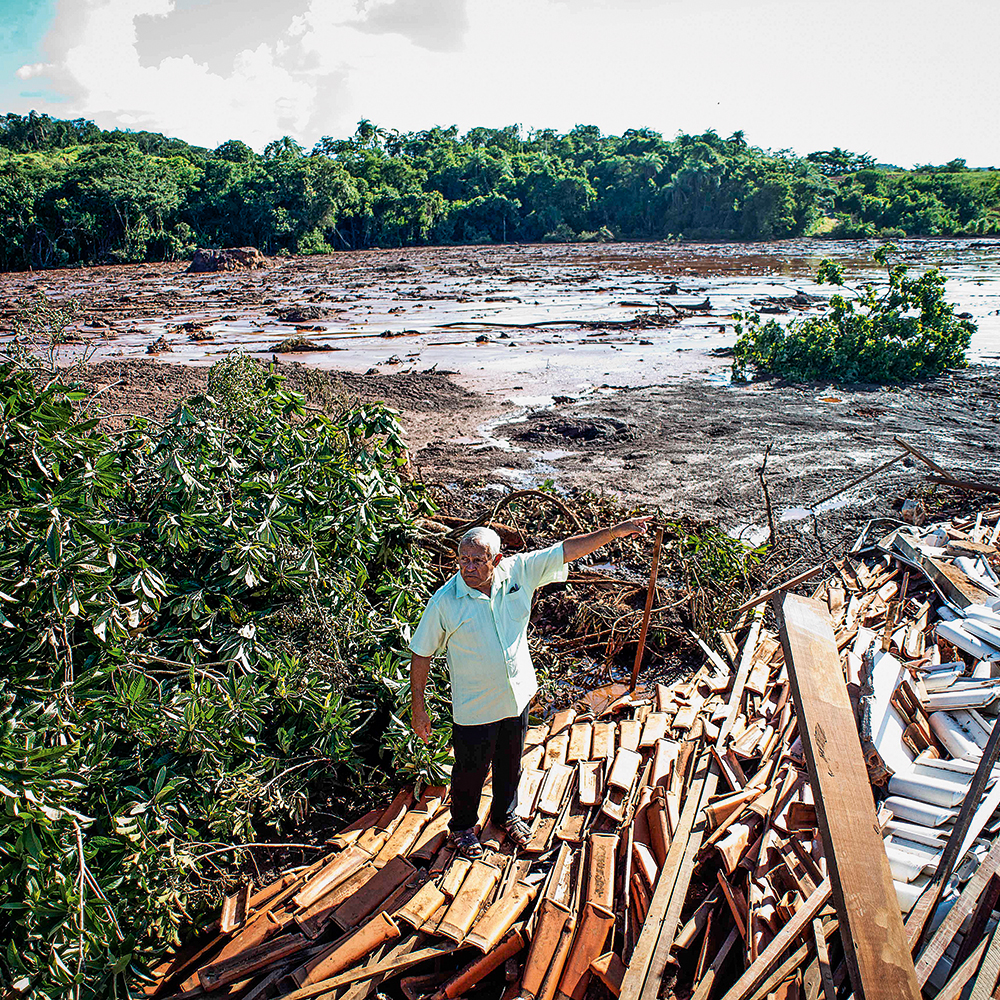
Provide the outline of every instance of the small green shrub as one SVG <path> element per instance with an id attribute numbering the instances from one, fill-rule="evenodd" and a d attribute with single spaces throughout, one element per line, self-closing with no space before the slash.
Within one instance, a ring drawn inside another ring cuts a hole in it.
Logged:
<path id="1" fill-rule="evenodd" d="M 836 293 L 822 316 L 790 321 L 786 326 L 772 318 L 763 323 L 757 313 L 737 314 L 735 355 L 732 368 L 734 381 L 747 381 L 751 374 L 777 375 L 794 381 L 832 379 L 848 382 L 897 383 L 936 375 L 948 369 L 966 366 L 965 354 L 976 327 L 971 321 L 956 317 L 953 306 L 944 300 L 945 279 L 939 269 L 930 269 L 915 279 L 907 276 L 907 266 L 887 262 L 895 247 L 889 244 L 876 250 L 874 259 L 888 270 L 888 286 L 880 288 L 871 283 L 862 284 L 851 299 Z M 827 259 L 818 268 L 817 281 L 843 286 L 840 269 Z"/>

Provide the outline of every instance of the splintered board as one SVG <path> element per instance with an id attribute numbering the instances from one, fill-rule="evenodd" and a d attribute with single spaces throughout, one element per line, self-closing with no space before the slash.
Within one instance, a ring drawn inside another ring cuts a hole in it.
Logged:
<path id="1" fill-rule="evenodd" d="M 781 637 L 798 719 L 798 729 L 805 749 L 832 886 L 844 940 L 853 944 L 845 949 L 852 983 L 857 1000 L 918 1000 L 921 996 L 876 815 L 869 780 L 828 609 L 824 604 L 788 593 L 774 599 L 775 611 L 782 626 Z"/>

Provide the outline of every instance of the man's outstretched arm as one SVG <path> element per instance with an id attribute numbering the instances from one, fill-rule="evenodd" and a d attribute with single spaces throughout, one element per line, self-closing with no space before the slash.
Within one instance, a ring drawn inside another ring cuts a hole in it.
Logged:
<path id="1" fill-rule="evenodd" d="M 571 537 L 563 541 L 563 557 L 565 563 L 581 558 L 608 544 L 613 540 L 646 533 L 646 526 L 653 516 L 643 516 L 620 522 L 611 526 L 586 534 Z"/>
<path id="2" fill-rule="evenodd" d="M 431 731 L 430 719 L 425 706 L 425 691 L 432 657 L 426 656 L 420 656 L 414 653 L 411 657 L 410 676 L 411 700 L 411 722 L 414 732 L 425 744 L 429 742 Z"/>

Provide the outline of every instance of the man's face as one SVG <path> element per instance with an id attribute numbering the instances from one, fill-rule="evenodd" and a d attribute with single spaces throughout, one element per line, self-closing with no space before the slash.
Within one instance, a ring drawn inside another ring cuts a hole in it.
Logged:
<path id="1" fill-rule="evenodd" d="M 459 570 L 463 580 L 470 588 L 480 590 L 487 589 L 491 587 L 495 569 L 501 558 L 500 554 L 491 557 L 489 550 L 481 545 L 466 542 L 460 546 L 458 558 Z"/>

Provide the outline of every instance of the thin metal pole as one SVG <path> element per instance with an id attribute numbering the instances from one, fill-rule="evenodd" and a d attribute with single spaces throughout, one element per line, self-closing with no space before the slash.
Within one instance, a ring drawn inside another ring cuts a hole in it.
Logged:
<path id="1" fill-rule="evenodd" d="M 644 652 L 655 592 L 663 534 L 663 527 L 658 527 L 656 531 L 655 542 L 649 583 L 639 639 L 630 682 L 630 692 L 635 690 Z"/>

